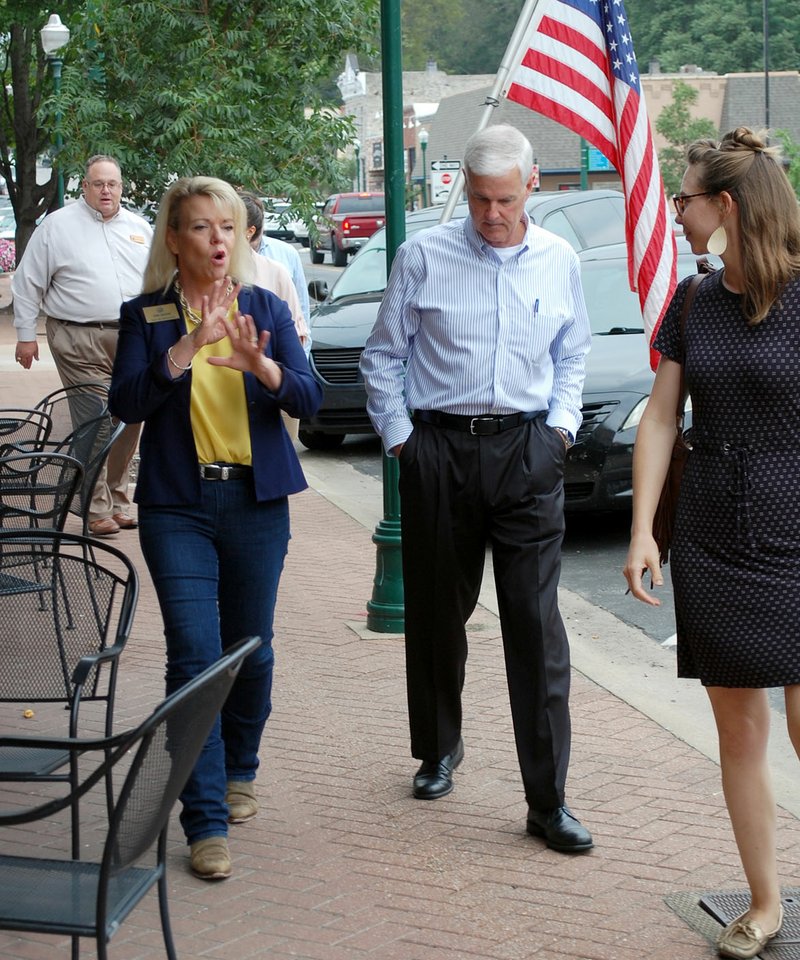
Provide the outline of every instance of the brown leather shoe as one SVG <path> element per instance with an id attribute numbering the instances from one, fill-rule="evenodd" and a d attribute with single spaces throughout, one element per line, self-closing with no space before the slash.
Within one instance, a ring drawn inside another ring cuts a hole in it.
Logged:
<path id="1" fill-rule="evenodd" d="M 190 847 L 190 864 L 191 872 L 197 877 L 204 880 L 221 880 L 230 877 L 232 872 L 232 866 L 226 837 L 214 836 L 193 843 Z"/>
<path id="2" fill-rule="evenodd" d="M 110 517 L 89 521 L 88 527 L 90 534 L 97 537 L 104 537 L 111 536 L 120 532 L 120 527 L 115 520 Z"/>
<path id="3" fill-rule="evenodd" d="M 117 524 L 119 528 L 124 530 L 137 528 L 138 522 L 136 519 L 125 513 L 118 513 L 113 515 L 112 519 Z"/>

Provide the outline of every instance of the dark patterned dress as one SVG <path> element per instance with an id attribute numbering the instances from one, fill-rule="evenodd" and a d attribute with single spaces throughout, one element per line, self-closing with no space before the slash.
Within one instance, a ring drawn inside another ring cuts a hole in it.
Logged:
<path id="1" fill-rule="evenodd" d="M 787 285 L 773 309 L 759 325 L 749 326 L 741 312 L 741 297 L 723 287 L 721 271 L 706 278 L 698 288 L 682 342 L 680 314 L 688 280 L 681 282 L 654 344 L 663 355 L 680 362 L 686 353 L 685 374 L 692 401 L 692 450 L 682 483 L 670 564 L 675 597 L 679 677 L 698 677 L 704 685 L 732 687 L 774 687 L 800 683 L 800 278 Z"/>

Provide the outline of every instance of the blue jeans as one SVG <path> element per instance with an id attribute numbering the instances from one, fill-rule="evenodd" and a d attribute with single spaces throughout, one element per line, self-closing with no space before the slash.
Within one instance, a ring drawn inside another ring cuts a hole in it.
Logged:
<path id="1" fill-rule="evenodd" d="M 196 506 L 140 507 L 139 528 L 142 551 L 156 590 L 164 622 L 167 654 L 166 689 L 169 695 L 218 659 L 224 650 L 246 636 L 259 635 L 264 643 L 247 658 L 180 798 L 182 803 L 181 822 L 189 844 L 211 836 L 226 836 L 228 810 L 224 800 L 227 780 L 248 781 L 255 779 L 261 735 L 271 710 L 273 618 L 278 586 L 289 541 L 289 515 L 287 498 L 257 503 L 250 479 L 225 481 L 201 480 L 201 500 Z"/>

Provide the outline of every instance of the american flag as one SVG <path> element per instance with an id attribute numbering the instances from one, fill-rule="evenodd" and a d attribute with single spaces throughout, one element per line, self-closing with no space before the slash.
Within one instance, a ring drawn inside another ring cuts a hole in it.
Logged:
<path id="1" fill-rule="evenodd" d="M 676 286 L 676 246 L 641 85 L 623 0 L 541 0 L 522 48 L 524 52 L 520 62 L 511 73 L 507 97 L 566 126 L 593 145 L 614 165 L 622 180 L 626 203 L 626 224 L 631 288 L 639 293 L 647 338 L 651 343 Z M 651 365 L 655 368 L 659 355 L 651 350 Z"/>

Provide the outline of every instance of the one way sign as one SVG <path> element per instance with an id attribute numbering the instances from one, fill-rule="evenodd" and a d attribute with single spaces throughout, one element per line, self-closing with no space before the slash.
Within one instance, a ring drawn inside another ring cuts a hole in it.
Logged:
<path id="1" fill-rule="evenodd" d="M 456 179 L 461 166 L 460 160 L 442 160 L 431 161 L 431 199 L 433 204 L 444 204 Z"/>

